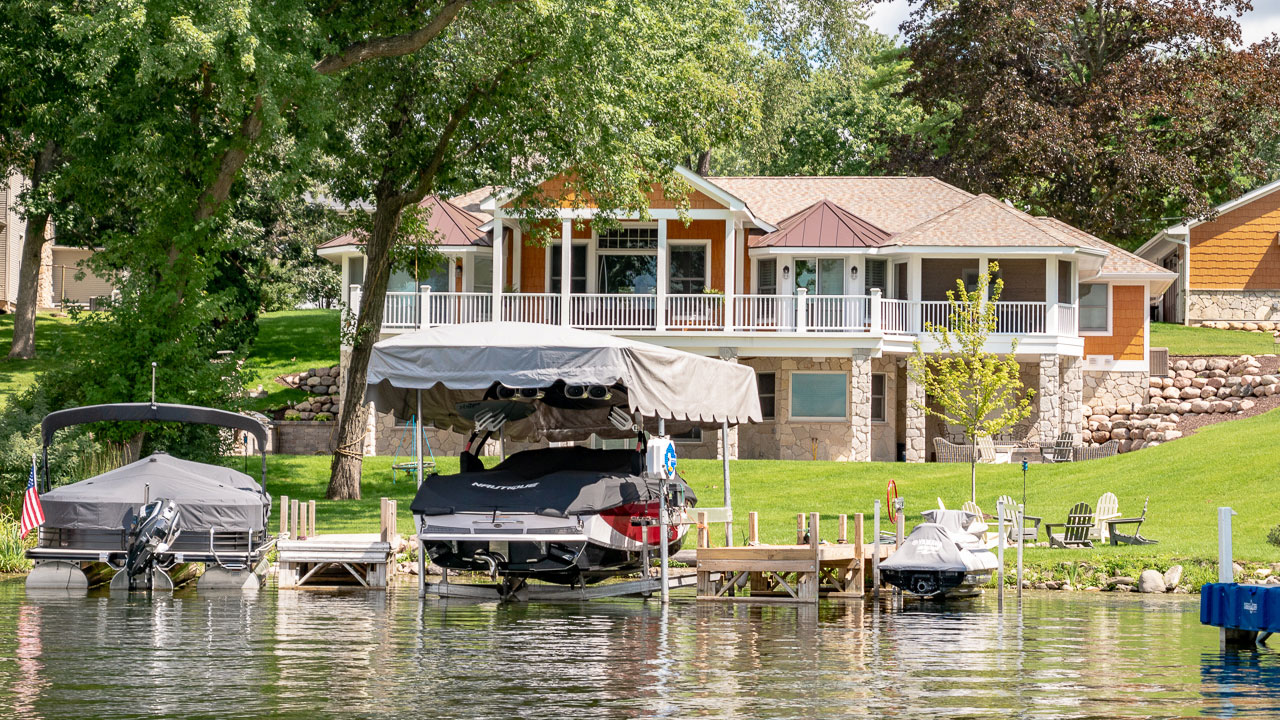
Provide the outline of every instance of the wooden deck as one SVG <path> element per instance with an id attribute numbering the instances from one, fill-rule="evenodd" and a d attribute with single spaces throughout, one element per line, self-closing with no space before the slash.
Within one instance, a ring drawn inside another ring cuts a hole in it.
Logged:
<path id="1" fill-rule="evenodd" d="M 797 545 L 765 545 L 758 542 L 758 520 L 755 512 L 749 514 L 749 545 L 741 547 L 707 547 L 706 525 L 700 517 L 697 556 L 697 598 L 703 600 L 770 602 L 817 602 L 820 597 L 863 597 L 873 558 L 875 545 L 847 541 L 847 516 L 840 515 L 839 536 L 836 544 L 819 541 L 819 513 L 810 513 L 805 524 L 803 514 L 797 520 Z M 854 516 L 854 538 L 859 541 L 863 536 L 863 519 L 861 513 Z M 891 555 L 894 545 L 881 545 L 881 560 Z"/>
<path id="2" fill-rule="evenodd" d="M 386 588 L 396 566 L 394 553 L 398 537 L 395 532 L 396 501 L 383 498 L 381 532 L 365 534 L 316 534 L 314 522 L 314 501 L 303 505 L 286 497 L 282 501 L 280 538 L 277 542 L 278 560 L 277 582 L 280 589 L 353 584 L 367 588 Z"/>

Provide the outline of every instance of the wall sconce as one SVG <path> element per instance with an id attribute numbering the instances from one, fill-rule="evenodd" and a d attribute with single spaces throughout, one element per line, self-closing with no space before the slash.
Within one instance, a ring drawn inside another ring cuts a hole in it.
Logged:
<path id="1" fill-rule="evenodd" d="M 788 280 L 790 277 L 790 265 L 784 265 L 782 269 L 782 276 L 784 280 Z"/>
<path id="2" fill-rule="evenodd" d="M 463 266 L 460 264 L 455 266 L 455 277 L 459 279 L 463 279 Z"/>
<path id="3" fill-rule="evenodd" d="M 856 265 L 852 265 L 850 269 L 850 276 L 851 280 L 856 280 L 860 271 Z"/>

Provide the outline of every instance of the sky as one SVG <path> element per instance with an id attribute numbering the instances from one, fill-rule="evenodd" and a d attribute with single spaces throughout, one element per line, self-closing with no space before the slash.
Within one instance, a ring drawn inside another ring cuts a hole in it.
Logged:
<path id="1" fill-rule="evenodd" d="M 1256 42 L 1273 33 L 1280 33 L 1280 0 L 1253 0 L 1255 9 L 1241 18 L 1243 42 L 1247 45 Z M 873 27 L 886 34 L 893 35 L 898 34 L 898 26 L 909 14 L 908 0 L 888 0 L 874 5 L 870 22 Z"/>

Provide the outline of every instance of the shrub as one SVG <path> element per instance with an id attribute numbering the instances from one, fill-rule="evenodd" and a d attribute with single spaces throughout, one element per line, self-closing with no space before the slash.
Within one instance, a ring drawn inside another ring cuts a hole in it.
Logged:
<path id="1" fill-rule="evenodd" d="M 333 414 L 326 412 L 322 412 L 315 415 L 314 420 L 323 422 L 324 421 L 333 421 Z"/>
<path id="2" fill-rule="evenodd" d="M 1274 546 L 1280 547 L 1280 525 L 1277 525 L 1269 531 L 1267 538 L 1268 543 Z"/>
<path id="3" fill-rule="evenodd" d="M 30 569 L 32 563 L 25 557 L 25 549 L 34 546 L 34 541 L 38 534 L 34 531 L 25 539 L 19 537 L 20 523 L 6 508 L 0 508 L 0 573 L 11 573 L 24 572 Z"/>
<path id="4" fill-rule="evenodd" d="M 294 410 L 289 410 L 284 413 L 283 419 L 286 421 L 301 421 L 301 415 L 298 411 Z"/>

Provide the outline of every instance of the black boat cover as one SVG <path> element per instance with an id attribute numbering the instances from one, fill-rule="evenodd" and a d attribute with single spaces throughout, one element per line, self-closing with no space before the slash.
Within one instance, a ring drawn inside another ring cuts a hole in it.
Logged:
<path id="1" fill-rule="evenodd" d="M 525 512 L 560 517 L 596 513 L 630 503 L 657 501 L 660 481 L 633 473 L 633 460 L 639 454 L 626 450 L 595 450 L 578 447 L 523 450 L 489 470 L 451 475 L 434 475 L 425 479 L 411 505 L 412 512 L 421 515 L 446 515 L 461 512 Z M 691 489 L 679 478 L 687 501 L 693 504 L 696 500 Z"/>
<path id="2" fill-rule="evenodd" d="M 100 475 L 40 495 L 48 528 L 115 530 L 126 528 L 147 500 L 173 499 L 179 506 L 183 531 L 263 531 L 270 506 L 270 497 L 252 477 L 229 468 L 184 460 L 158 453 Z"/>
<path id="3" fill-rule="evenodd" d="M 881 570 L 893 570 L 964 571 L 968 569 L 961 549 L 943 526 L 935 523 L 923 523 L 916 526 L 905 540 L 902 547 L 880 565 Z"/>

